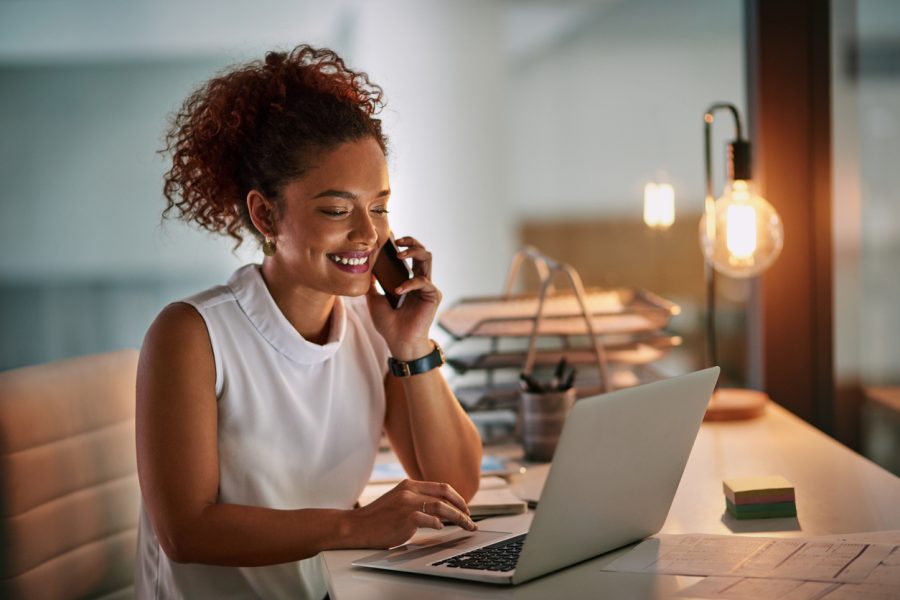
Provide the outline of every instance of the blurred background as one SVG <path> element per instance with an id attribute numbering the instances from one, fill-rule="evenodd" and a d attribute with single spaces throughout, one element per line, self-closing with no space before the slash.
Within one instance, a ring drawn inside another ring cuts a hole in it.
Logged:
<path id="1" fill-rule="evenodd" d="M 500 293 L 512 252 L 526 242 L 576 266 L 588 285 L 645 287 L 682 307 L 668 328 L 685 341 L 659 364 L 670 375 L 703 365 L 703 263 L 696 239 L 703 200 L 703 112 L 714 100 L 734 103 L 746 114 L 745 4 L 738 0 L 410 0 L 268 1 L 254 4 L 206 0 L 2 0 L 0 8 L 0 370 L 140 344 L 146 328 L 164 304 L 225 280 L 237 266 L 262 257 L 252 243 L 234 252 L 230 240 L 202 233 L 178 221 L 161 222 L 161 181 L 168 164 L 159 154 L 168 116 L 193 89 L 222 68 L 303 42 L 331 47 L 386 90 L 387 107 L 382 116 L 391 142 L 392 229 L 419 237 L 435 254 L 434 278 L 445 294 L 445 308 L 466 296 Z M 900 386 L 900 211 L 894 171 L 900 162 L 900 3 L 890 0 L 833 3 L 847 17 L 833 32 L 833 79 L 854 101 L 835 102 L 834 191 L 835 370 L 855 373 L 867 387 Z M 760 386 L 759 343 L 746 333 L 758 283 L 720 278 L 720 356 L 729 380 Z M 642 221 L 644 185 L 651 181 L 670 183 L 675 192 L 675 224 L 665 232 L 651 231 Z M 723 145 L 732 132 L 724 125 L 715 134 L 717 190 L 721 190 Z"/>
<path id="2" fill-rule="evenodd" d="M 390 141 L 394 231 L 418 236 L 435 252 L 435 276 L 450 306 L 459 296 L 499 293 L 508 264 L 526 229 L 561 223 L 620 223 L 642 235 L 643 184 L 664 177 L 674 185 L 680 218 L 693 240 L 702 201 L 702 113 L 713 99 L 744 104 L 741 3 L 735 0 L 551 2 L 503 1 L 266 2 L 252 9 L 246 3 L 95 0 L 63 2 L 0 2 L 2 225 L 0 260 L 3 335 L 0 369 L 122 346 L 138 346 L 149 322 L 165 303 L 225 280 L 236 266 L 262 257 L 255 244 L 232 253 L 232 241 L 195 230 L 179 221 L 161 222 L 161 182 L 167 160 L 158 154 L 168 116 L 197 85 L 229 64 L 261 58 L 267 49 L 289 49 L 301 41 L 333 48 L 384 88 L 388 105 L 383 116 Z M 605 245 L 606 253 L 641 259 L 659 280 L 665 277 L 668 239 L 646 231 L 646 236 Z M 597 284 L 629 283 L 628 270 L 616 268 L 615 256 L 585 256 L 581 263 L 597 261 Z M 686 287 L 702 290 L 702 261 L 694 243 L 695 260 Z M 650 280 L 646 287 L 668 293 Z M 696 319 L 688 306 L 684 319 Z"/>

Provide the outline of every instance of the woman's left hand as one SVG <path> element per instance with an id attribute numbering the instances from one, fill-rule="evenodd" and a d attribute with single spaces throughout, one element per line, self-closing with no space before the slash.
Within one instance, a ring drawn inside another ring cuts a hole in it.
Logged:
<path id="1" fill-rule="evenodd" d="M 413 360 L 430 353 L 433 347 L 429 339 L 429 331 L 442 297 L 441 291 L 431 282 L 432 255 L 421 243 L 411 237 L 402 237 L 395 240 L 401 251 L 398 256 L 403 259 L 411 258 L 414 277 L 405 282 L 396 292 L 400 294 L 405 293 L 406 297 L 401 307 L 395 310 L 391 307 L 385 297 L 376 291 L 374 275 L 367 296 L 368 305 L 376 328 L 385 339 L 393 356 L 400 360 Z"/>

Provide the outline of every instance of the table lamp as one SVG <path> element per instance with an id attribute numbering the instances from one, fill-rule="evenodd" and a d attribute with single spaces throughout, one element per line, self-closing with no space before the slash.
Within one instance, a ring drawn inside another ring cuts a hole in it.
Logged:
<path id="1" fill-rule="evenodd" d="M 783 247 L 784 230 L 780 217 L 772 206 L 754 191 L 751 176 L 751 152 L 749 142 L 743 138 L 740 117 L 736 107 L 727 103 L 715 103 L 704 114 L 706 192 L 704 213 L 700 223 L 700 243 L 705 261 L 707 339 L 707 366 L 717 365 L 715 322 L 715 284 L 716 272 L 736 278 L 749 278 L 759 275 L 776 260 Z M 762 391 L 730 388 L 716 388 L 706 414 L 705 420 L 731 420 L 751 418 L 762 414 L 769 397 Z M 727 179 L 723 193 L 718 199 L 714 199 L 712 170 L 711 139 L 715 113 L 726 109 L 732 114 L 735 124 L 736 138 L 728 144 Z"/>

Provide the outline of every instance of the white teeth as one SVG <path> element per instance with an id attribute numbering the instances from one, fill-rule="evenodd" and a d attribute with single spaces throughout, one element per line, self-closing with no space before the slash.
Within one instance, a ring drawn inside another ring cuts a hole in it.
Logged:
<path id="1" fill-rule="evenodd" d="M 368 261 L 368 256 L 357 258 L 345 258 L 332 255 L 331 258 L 337 263 L 345 265 L 356 266 L 366 264 Z"/>

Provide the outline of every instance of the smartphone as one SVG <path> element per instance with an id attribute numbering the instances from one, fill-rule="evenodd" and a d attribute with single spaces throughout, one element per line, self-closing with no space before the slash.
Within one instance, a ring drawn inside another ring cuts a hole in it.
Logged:
<path id="1" fill-rule="evenodd" d="M 403 283 L 413 277 L 413 273 L 405 261 L 398 256 L 398 250 L 392 233 L 383 246 L 373 267 L 373 272 L 387 299 L 392 308 L 397 309 L 403 304 L 406 294 L 398 295 L 394 290 Z"/>

